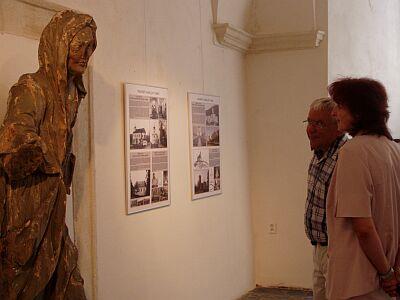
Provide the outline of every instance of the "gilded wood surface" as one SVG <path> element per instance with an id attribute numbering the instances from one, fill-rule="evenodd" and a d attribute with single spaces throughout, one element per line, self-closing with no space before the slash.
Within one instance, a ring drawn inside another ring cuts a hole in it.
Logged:
<path id="1" fill-rule="evenodd" d="M 74 163 L 74 156 L 71 151 L 72 141 L 72 128 L 75 123 L 79 103 L 86 93 L 81 77 L 75 78 L 73 88 L 68 83 L 67 59 L 70 43 L 76 34 L 86 27 L 90 27 L 94 34 L 96 27 L 91 16 L 65 11 L 55 15 L 42 34 L 39 47 L 39 69 L 36 73 L 23 75 L 10 91 L 6 116 L 0 131 L 0 223 L 1 227 L 0 244 L 0 299 L 35 299 L 40 296 L 49 299 L 85 299 L 83 281 L 77 266 L 77 249 L 69 237 L 65 221 L 66 195 L 71 182 Z"/>

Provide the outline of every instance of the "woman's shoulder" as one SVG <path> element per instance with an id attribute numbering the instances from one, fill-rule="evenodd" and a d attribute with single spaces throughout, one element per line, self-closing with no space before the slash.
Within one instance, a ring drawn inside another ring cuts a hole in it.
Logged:
<path id="1" fill-rule="evenodd" d="M 390 141 L 389 139 L 383 136 L 369 135 L 356 135 L 348 140 L 344 146 L 346 146 L 350 148 L 355 147 L 360 147 L 373 144 L 376 143 L 381 143 L 387 141 L 385 140 Z"/>
<path id="2" fill-rule="evenodd" d="M 343 145 L 342 149 L 344 149 L 348 150 L 361 147 L 369 142 L 369 136 L 363 136 L 359 135 L 361 136 L 355 136 L 351 138 L 350 137 L 344 145 Z"/>
<path id="3" fill-rule="evenodd" d="M 352 153 L 360 155 L 361 153 L 375 144 L 378 143 L 380 138 L 376 136 L 366 135 L 360 135 L 351 138 L 341 147 L 340 152 Z"/>
<path id="4" fill-rule="evenodd" d="M 346 142 L 342 147 L 341 151 L 359 156 L 362 156 L 363 154 L 380 153 L 384 152 L 391 148 L 398 146 L 400 144 L 397 144 L 393 141 L 384 136 L 366 135 L 360 135 L 354 137 Z"/>

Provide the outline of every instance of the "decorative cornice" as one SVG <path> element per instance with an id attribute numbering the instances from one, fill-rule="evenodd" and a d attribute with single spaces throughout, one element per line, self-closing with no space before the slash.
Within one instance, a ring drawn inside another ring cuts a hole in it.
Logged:
<path id="1" fill-rule="evenodd" d="M 296 50 L 305 49 L 310 49 L 315 48 L 319 46 L 326 32 L 319 30 L 314 31 L 304 32 L 294 32 L 290 33 L 274 34 L 254 35 L 252 43 L 248 49 L 248 53 L 260 53 L 274 51 Z"/>
<path id="2" fill-rule="evenodd" d="M 320 30 L 305 32 L 297 32 L 277 34 L 251 34 L 239 29 L 235 28 L 228 23 L 221 23 L 219 24 L 213 24 L 213 28 L 216 35 L 217 40 L 220 44 L 225 46 L 247 54 L 254 53 L 259 53 L 275 51 L 309 49 L 318 47 L 323 39 L 325 32 Z"/>
<path id="3" fill-rule="evenodd" d="M 250 34 L 242 30 L 234 28 L 227 23 L 223 23 L 219 24 L 213 24 L 213 28 L 215 32 L 218 42 L 223 45 L 234 49 L 244 53 L 247 53 L 251 44 L 252 44 L 253 36 Z"/>

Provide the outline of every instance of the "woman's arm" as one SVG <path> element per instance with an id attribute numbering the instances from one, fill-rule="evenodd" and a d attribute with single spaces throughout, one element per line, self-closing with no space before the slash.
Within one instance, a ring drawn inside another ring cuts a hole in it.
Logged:
<path id="1" fill-rule="evenodd" d="M 377 270 L 379 275 L 383 275 L 388 273 L 391 269 L 391 266 L 386 257 L 383 249 L 382 244 L 377 232 L 372 218 L 368 217 L 369 218 L 351 218 L 353 228 L 358 238 L 361 247 L 364 253 Z M 395 276 L 392 276 L 384 280 L 381 277 L 381 284 L 384 289 L 388 294 L 392 296 L 396 296 L 397 281 Z"/>

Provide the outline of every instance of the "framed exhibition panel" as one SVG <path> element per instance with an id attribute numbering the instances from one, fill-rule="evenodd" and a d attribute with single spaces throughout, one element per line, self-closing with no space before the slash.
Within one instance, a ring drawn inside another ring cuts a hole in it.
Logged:
<path id="1" fill-rule="evenodd" d="M 193 93 L 188 93 L 190 128 L 190 146 L 191 172 L 192 200 L 198 199 L 214 195 L 221 194 L 221 185 L 220 128 L 220 97 Z"/>
<path id="2" fill-rule="evenodd" d="M 132 84 L 127 83 L 124 85 L 125 119 L 125 158 L 126 180 L 126 194 L 127 214 L 130 214 L 151 209 L 170 205 L 169 170 L 168 125 L 168 93 L 167 89 L 163 88 Z"/>

